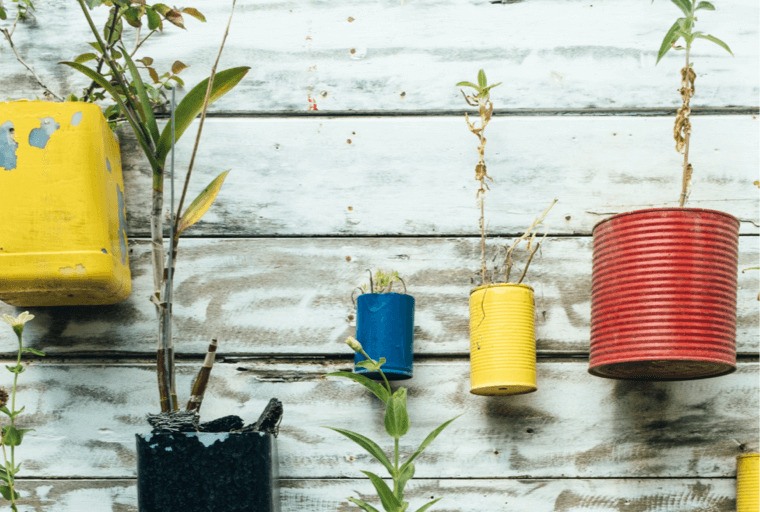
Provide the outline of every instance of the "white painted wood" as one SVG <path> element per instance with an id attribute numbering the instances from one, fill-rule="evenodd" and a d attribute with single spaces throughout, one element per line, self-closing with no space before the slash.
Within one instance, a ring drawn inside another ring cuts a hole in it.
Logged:
<path id="1" fill-rule="evenodd" d="M 736 374 L 702 381 L 667 383 L 616 382 L 589 376 L 586 362 L 541 362 L 538 366 L 538 392 L 517 397 L 485 398 L 468 394 L 469 364 L 461 359 L 419 362 L 409 386 L 410 434 L 401 440 L 402 453 L 408 453 L 436 426 L 455 415 L 462 414 L 428 449 L 416 465 L 419 478 L 731 478 L 735 473 L 735 456 L 743 449 L 757 449 L 758 363 L 743 363 Z M 100 361 L 34 364 L 23 375 L 18 403 L 27 405 L 23 425 L 36 429 L 28 434 L 18 456 L 23 461 L 24 477 L 109 478 L 134 476 L 134 433 L 149 430 L 143 416 L 157 408 L 155 375 L 151 366 Z M 348 368 L 350 362 L 258 360 L 219 365 L 213 370 L 211 388 L 201 411 L 206 419 L 234 413 L 252 422 L 271 396 L 284 402 L 285 415 L 278 443 L 281 477 L 290 479 L 358 477 L 360 469 L 377 468 L 360 449 L 323 425 L 354 429 L 387 445 L 378 401 L 356 383 L 325 377 L 326 372 Z M 186 397 L 195 368 L 182 363 L 177 381 L 180 397 Z"/>
<path id="2" fill-rule="evenodd" d="M 534 512 L 623 512 L 633 510 L 637 512 L 693 512 L 697 510 L 708 510 L 712 512 L 733 512 L 735 508 L 735 484 L 733 479 L 676 479 L 664 481 L 636 479 L 591 480 L 587 479 L 552 480 L 476 480 L 414 480 L 409 483 L 407 496 L 413 508 L 429 499 L 443 496 L 443 500 L 433 509 L 437 512 L 472 511 L 476 503 L 479 510 L 493 512 L 529 511 Z M 94 510 L 98 512 L 124 512 L 136 510 L 136 488 L 133 480 L 36 480 L 22 483 L 22 493 L 27 506 L 19 509 L 23 512 L 79 512 L 83 510 Z M 371 485 L 365 480 L 336 480 L 311 479 L 307 480 L 280 480 L 281 512 L 322 512 L 335 510 L 345 512 L 359 510 L 346 502 L 345 497 L 360 494 L 369 502 L 377 502 Z"/>
<path id="3" fill-rule="evenodd" d="M 470 278 L 478 270 L 479 252 L 477 239 L 398 238 L 282 239 L 188 239 L 181 243 L 176 277 L 175 330 L 179 353 L 202 355 L 212 337 L 220 339 L 219 355 L 341 354 L 343 340 L 354 333 L 355 321 L 351 293 L 354 287 L 366 282 L 366 268 L 397 269 L 405 279 L 416 300 L 415 325 L 415 353 L 424 355 L 467 354 L 469 349 L 468 332 Z M 117 306 L 81 308 L 30 308 L 37 317 L 26 329 L 31 344 L 52 354 L 89 354 L 107 358 L 107 354 L 149 353 L 155 350 L 155 311 L 148 299 L 153 287 L 147 243 L 132 244 L 133 293 L 128 301 Z M 528 281 L 536 290 L 538 351 L 542 355 L 588 354 L 591 276 L 591 238 L 547 238 L 540 255 L 532 264 Z M 760 290 L 760 271 L 739 272 L 738 321 L 737 345 L 740 353 L 758 355 L 757 295 Z M 756 265 L 759 246 L 756 236 L 742 236 L 740 269 Z M 20 312 L 2 304 L 0 313 Z M 1 350 L 9 353 L 11 345 Z"/>
<path id="4" fill-rule="evenodd" d="M 316 99 L 320 111 L 413 111 L 463 108 L 463 102 L 455 83 L 475 79 L 479 67 L 487 70 L 492 80 L 505 82 L 494 94 L 498 108 L 560 109 L 674 107 L 680 100 L 676 92 L 683 55 L 674 53 L 655 66 L 656 54 L 665 33 L 681 12 L 668 2 L 643 3 L 637 0 L 585 1 L 548 0 L 495 4 L 490 0 L 448 0 L 361 2 L 334 0 L 329 2 L 259 1 L 240 1 L 222 66 L 249 65 L 253 68 L 249 78 L 217 107 L 225 111 L 278 111 L 307 112 L 310 96 Z M 694 64 L 699 76 L 694 106 L 757 106 L 760 92 L 758 57 L 760 8 L 755 0 L 720 1 L 717 11 L 701 14 L 698 28 L 727 40 L 737 57 L 732 58 L 718 47 L 700 40 L 695 45 Z M 66 93 L 80 90 L 85 81 L 56 63 L 88 51 L 86 26 L 75 2 L 51 0 L 38 5 L 37 22 L 19 28 L 15 38 L 21 51 L 53 89 Z M 227 19 L 229 2 L 199 0 L 186 3 L 204 10 L 210 22 L 205 25 L 189 20 L 187 32 L 172 29 L 138 55 L 151 55 L 167 69 L 176 57 L 192 65 L 184 74 L 191 85 L 208 74 Z M 3 75 L 0 79 L 0 96 L 18 98 L 42 94 L 4 45 L 0 45 Z"/>
<path id="5" fill-rule="evenodd" d="M 203 146 L 194 171 L 193 197 L 224 169 L 232 170 L 211 213 L 188 234 L 195 236 L 401 234 L 405 235 L 478 234 L 478 211 L 475 194 L 474 166 L 477 162 L 477 139 L 468 131 L 463 117 L 417 118 L 260 119 L 213 119 L 205 125 Z M 544 223 L 549 233 L 590 234 L 594 224 L 614 213 L 655 206 L 677 206 L 680 188 L 682 158 L 674 149 L 671 118 L 608 117 L 496 117 L 488 127 L 487 164 L 494 181 L 486 199 L 487 230 L 492 233 L 520 233 L 556 197 L 560 201 Z M 724 210 L 742 219 L 744 233 L 758 233 L 758 193 L 753 185 L 760 163 L 756 142 L 760 133 L 756 116 L 694 117 L 691 159 L 694 169 L 693 191 L 688 206 Z M 132 235 L 148 233 L 150 176 L 135 144 L 123 143 L 129 219 Z M 179 146 L 177 170 L 184 170 L 193 142 L 188 138 Z"/>

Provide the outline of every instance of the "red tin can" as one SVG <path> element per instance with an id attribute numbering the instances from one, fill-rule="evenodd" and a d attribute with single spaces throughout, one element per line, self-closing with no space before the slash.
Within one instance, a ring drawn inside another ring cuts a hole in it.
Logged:
<path id="1" fill-rule="evenodd" d="M 688 380 L 726 375 L 736 370 L 736 309 L 739 220 L 720 211 L 686 208 L 660 208 L 642 210 L 616 215 L 596 225 L 593 232 L 593 258 L 590 359 L 589 372 L 596 376 L 619 379 L 654 380 Z"/>

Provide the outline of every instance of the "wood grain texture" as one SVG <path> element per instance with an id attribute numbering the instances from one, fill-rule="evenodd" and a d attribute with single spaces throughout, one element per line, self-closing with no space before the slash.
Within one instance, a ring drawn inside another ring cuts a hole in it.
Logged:
<path id="1" fill-rule="evenodd" d="M 322 111 L 403 111 L 461 109 L 464 104 L 455 83 L 474 79 L 479 68 L 486 69 L 493 81 L 506 83 L 494 92 L 499 108 L 564 109 L 675 107 L 683 55 L 674 52 L 655 67 L 656 53 L 665 33 L 680 13 L 670 2 L 643 3 L 635 0 L 596 2 L 553 0 L 499 3 L 488 0 L 449 0 L 358 2 L 347 0 L 307 2 L 270 0 L 240 2 L 222 66 L 251 65 L 252 73 L 234 93 L 219 103 L 218 110 L 239 112 L 262 111 L 306 112 L 312 96 Z M 726 39 L 736 54 L 735 59 L 713 44 L 695 44 L 694 61 L 699 76 L 694 106 L 758 106 L 759 19 L 760 8 L 755 0 L 734 0 L 719 4 L 717 12 L 700 15 L 699 29 Z M 74 1 L 50 0 L 38 6 L 37 21 L 21 27 L 14 38 L 27 61 L 33 63 L 49 86 L 63 93 L 80 91 L 85 81 L 56 62 L 88 51 L 86 25 Z M 177 58 L 192 65 L 183 75 L 191 85 L 207 75 L 227 18 L 229 3 L 199 0 L 189 3 L 204 11 L 210 21 L 206 24 L 188 21 L 189 32 L 171 30 L 139 54 L 154 57 L 164 70 Z M 4 44 L 0 48 L 4 72 L 0 82 L 0 95 L 19 99 L 42 94 Z"/>
<path id="2" fill-rule="evenodd" d="M 207 123 L 191 189 L 195 196 L 222 170 L 232 169 L 213 208 L 200 224 L 187 233 L 192 236 L 307 235 L 409 235 L 478 234 L 478 218 L 474 167 L 477 162 L 477 140 L 469 133 L 462 117 L 410 118 L 259 119 L 214 119 Z M 653 206 L 676 206 L 680 191 L 681 159 L 673 147 L 671 118 L 604 117 L 496 117 L 489 126 L 487 161 L 494 180 L 486 199 L 487 230 L 490 234 L 522 232 L 555 197 L 560 201 L 544 223 L 549 233 L 590 234 L 594 224 L 612 214 Z M 687 206 L 725 210 L 741 219 L 743 233 L 758 233 L 758 194 L 753 185 L 760 163 L 756 142 L 760 136 L 759 122 L 754 116 L 710 116 L 694 118 L 691 157 L 694 168 L 693 192 Z M 149 230 L 150 172 L 132 141 L 122 143 L 130 235 L 144 236 Z M 178 173 L 184 172 L 192 141 L 188 137 L 178 147 Z"/>
<path id="3" fill-rule="evenodd" d="M 472 505 L 477 503 L 477 511 L 502 512 L 709 512 L 733 512 L 735 508 L 734 479 L 674 479 L 666 481 L 631 479 L 594 480 L 582 479 L 558 480 L 414 480 L 409 484 L 407 496 L 413 507 L 438 496 L 445 498 L 433 509 L 437 512 L 476 512 Z M 26 512 L 79 512 L 83 510 L 93 510 L 99 512 L 131 512 L 136 510 L 136 488 L 133 480 L 81 480 L 47 481 L 34 480 L 21 482 L 22 492 L 28 505 L 20 510 Z M 370 502 L 376 501 L 371 484 L 363 480 L 330 480 L 320 479 L 298 480 L 282 479 L 280 483 L 281 512 L 320 512 L 331 511 L 346 512 L 359 510 L 348 503 L 344 497 L 361 495 Z"/>
<path id="4" fill-rule="evenodd" d="M 394 268 L 402 274 L 416 300 L 415 325 L 415 353 L 424 355 L 467 354 L 469 349 L 468 331 L 470 279 L 477 269 L 479 256 L 478 239 L 400 238 L 270 238 L 264 239 L 189 239 L 182 242 L 176 279 L 175 330 L 179 353 L 203 355 L 211 337 L 220 339 L 219 355 L 341 354 L 344 337 L 354 334 L 355 322 L 351 291 L 367 279 L 366 268 Z M 27 339 L 34 346 L 53 355 L 86 354 L 105 357 L 109 354 L 151 353 L 155 350 L 155 311 L 148 299 L 152 289 L 148 243 L 132 243 L 133 293 L 129 300 L 116 306 L 76 308 L 29 308 L 37 317 L 27 328 Z M 540 355 L 588 354 L 591 275 L 591 239 L 587 237 L 547 238 L 540 256 L 533 261 L 528 281 L 535 288 L 538 348 Z M 760 286 L 760 271 L 739 272 L 738 321 L 737 343 L 740 354 L 759 354 L 757 296 Z M 757 236 L 740 237 L 740 269 L 756 265 L 759 243 Z M 0 314 L 23 310 L 0 304 Z"/>
<path id="5" fill-rule="evenodd" d="M 408 389 L 412 430 L 401 442 L 402 453 L 408 453 L 437 425 L 457 414 L 463 414 L 430 446 L 416 466 L 420 478 L 731 478 L 735 473 L 735 457 L 743 449 L 758 449 L 758 363 L 743 363 L 736 374 L 702 381 L 667 383 L 616 382 L 589 376 L 586 362 L 543 362 L 538 365 L 538 392 L 517 397 L 485 398 L 468 394 L 469 362 L 445 360 L 418 363 Z M 149 365 L 97 363 L 35 364 L 23 375 L 19 403 L 27 405 L 23 425 L 33 428 L 19 453 L 26 477 L 106 478 L 135 476 L 134 433 L 149 430 L 144 415 L 157 409 L 155 374 Z M 295 479 L 358 477 L 359 470 L 375 467 L 362 450 L 323 425 L 354 429 L 387 445 L 378 401 L 356 383 L 324 376 L 328 372 L 349 367 L 349 363 L 318 360 L 304 362 L 261 360 L 217 365 L 202 412 L 205 419 L 234 413 L 253 422 L 271 396 L 283 401 L 286 413 L 278 442 L 281 477 Z M 177 390 L 186 399 L 195 366 L 180 365 Z"/>

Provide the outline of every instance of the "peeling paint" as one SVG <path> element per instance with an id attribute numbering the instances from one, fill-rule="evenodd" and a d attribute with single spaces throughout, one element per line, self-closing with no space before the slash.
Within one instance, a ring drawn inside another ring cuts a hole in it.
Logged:
<path id="1" fill-rule="evenodd" d="M 60 128 L 60 124 L 56 122 L 52 117 L 45 117 L 40 120 L 40 127 L 32 129 L 29 135 L 29 144 L 34 147 L 44 149 L 53 133 Z"/>
<path id="2" fill-rule="evenodd" d="M 16 168 L 17 162 L 16 152 L 18 145 L 14 138 L 15 130 L 12 122 L 8 121 L 0 125 L 0 166 L 9 171 Z"/>
<path id="3" fill-rule="evenodd" d="M 60 273 L 65 276 L 82 275 L 86 275 L 86 268 L 82 264 L 78 264 L 73 267 L 60 267 L 59 270 Z"/>
<path id="4" fill-rule="evenodd" d="M 73 114 L 71 120 L 71 125 L 74 126 L 78 126 L 81 122 L 83 117 L 83 113 L 80 111 Z"/>

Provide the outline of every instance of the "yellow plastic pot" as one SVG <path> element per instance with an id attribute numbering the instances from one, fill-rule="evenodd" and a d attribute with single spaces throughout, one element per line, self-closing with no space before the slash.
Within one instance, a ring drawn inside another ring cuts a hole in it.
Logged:
<path id="1" fill-rule="evenodd" d="M 760 508 L 760 453 L 748 453 L 737 456 L 736 500 L 737 512 L 757 512 Z"/>
<path id="2" fill-rule="evenodd" d="M 77 102 L 56 103 L 37 101 L 0 103 L 0 300 L 16 306 L 51 306 L 112 304 L 128 298 L 131 288 L 126 231 L 126 211 L 118 141 L 96 105 Z"/>
<path id="3" fill-rule="evenodd" d="M 481 286 L 472 290 L 469 301 L 470 311 L 470 339 L 471 393 L 479 395 L 515 395 L 536 391 L 536 357 L 535 334 L 534 299 L 533 289 L 527 285 L 506 283 Z"/>

